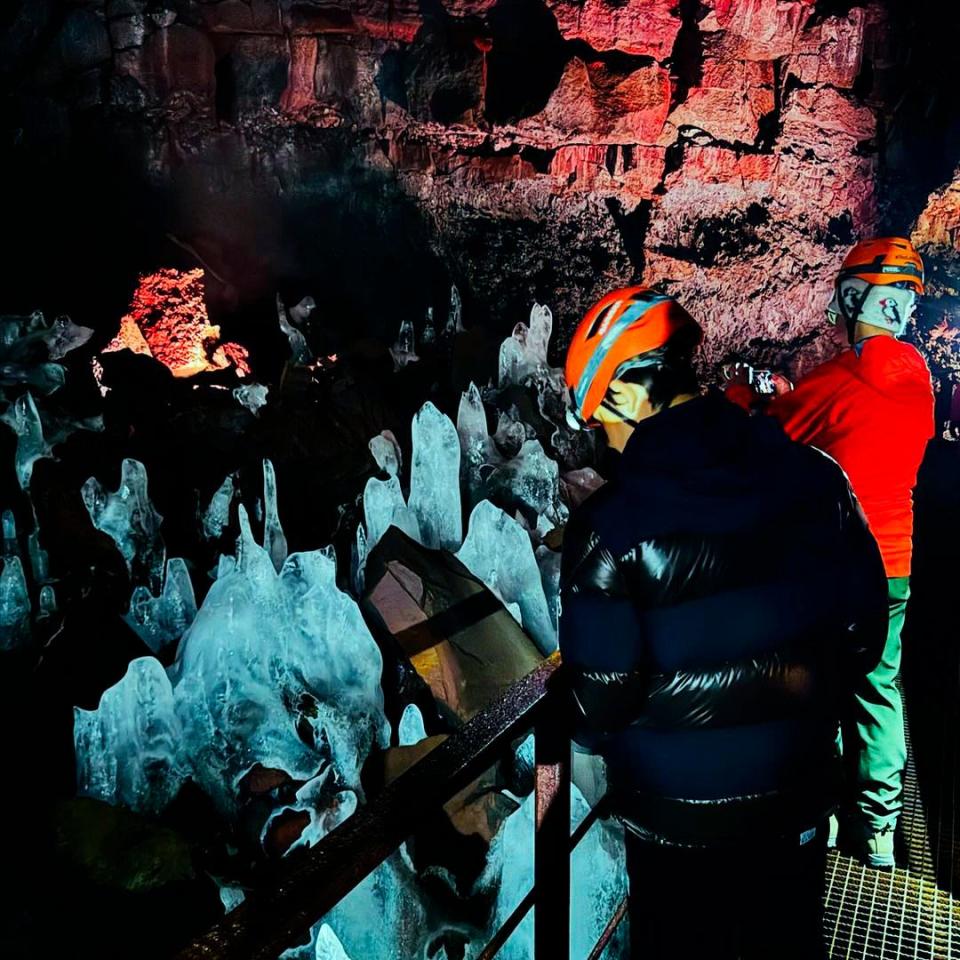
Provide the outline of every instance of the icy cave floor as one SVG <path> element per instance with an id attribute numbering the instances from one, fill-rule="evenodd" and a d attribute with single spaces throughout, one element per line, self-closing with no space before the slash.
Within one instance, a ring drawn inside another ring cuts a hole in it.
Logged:
<path id="1" fill-rule="evenodd" d="M 956 503 L 960 477 L 960 451 L 955 444 L 935 444 L 929 449 L 918 488 L 916 542 L 918 546 L 912 580 L 912 595 L 905 632 L 902 684 L 907 724 L 908 759 L 904 782 L 904 809 L 897 838 L 897 867 L 892 873 L 869 869 L 842 853 L 830 853 L 825 880 L 825 937 L 831 960 L 955 960 L 960 957 L 960 745 L 960 657 L 955 600 L 957 545 L 960 541 L 960 504 Z"/>

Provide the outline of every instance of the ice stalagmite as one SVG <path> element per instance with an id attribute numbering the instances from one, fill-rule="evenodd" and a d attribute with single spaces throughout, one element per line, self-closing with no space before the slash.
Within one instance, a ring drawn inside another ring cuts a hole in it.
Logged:
<path id="1" fill-rule="evenodd" d="M 340 941 L 328 925 L 323 924 L 318 933 L 315 946 L 315 960 L 351 960 Z"/>
<path id="2" fill-rule="evenodd" d="M 482 499 L 485 479 L 489 474 L 503 459 L 500 455 L 488 431 L 486 415 L 479 389 L 471 382 L 467 391 L 462 394 L 457 417 L 457 430 L 460 440 L 462 478 L 471 507 Z"/>
<path id="3" fill-rule="evenodd" d="M 271 461 L 264 459 L 263 464 L 264 490 L 264 547 L 270 556 L 276 570 L 280 571 L 287 556 L 288 547 L 286 538 L 280 523 L 277 500 L 277 490 L 275 472 Z"/>
<path id="4" fill-rule="evenodd" d="M 116 493 L 107 492 L 95 478 L 88 478 L 81 491 L 83 500 L 94 526 L 108 534 L 115 542 L 135 583 L 147 585 L 155 593 L 161 589 L 165 555 L 165 549 L 160 533 L 162 518 L 153 507 L 148 496 L 146 471 L 142 463 L 131 459 L 124 459 L 121 466 L 121 481 Z"/>
<path id="5" fill-rule="evenodd" d="M 622 830 L 603 821 L 597 821 L 571 855 L 571 889 L 577 892 L 571 899 L 570 935 L 571 939 L 570 960 L 587 960 L 593 947 L 627 892 Z M 480 887 L 498 886 L 491 934 L 506 920 L 533 886 L 533 845 L 536 796 L 531 793 L 523 802 L 520 810 L 508 819 L 502 831 L 494 841 L 488 856 L 488 866 L 479 883 Z M 497 955 L 497 960 L 529 960 L 533 955 L 533 937 L 534 915 L 532 910 Z M 625 921 L 603 955 L 606 960 L 620 960 L 629 956 L 625 940 Z M 579 823 L 587 814 L 589 807 L 577 787 L 571 784 L 571 811 L 573 823 Z"/>
<path id="6" fill-rule="evenodd" d="M 371 453 L 380 470 L 393 477 L 399 476 L 402 460 L 400 447 L 393 433 L 386 429 L 370 440 L 368 446 Z"/>
<path id="7" fill-rule="evenodd" d="M 553 323 L 552 314 L 549 308 L 543 305 L 535 304 L 531 311 L 529 324 L 519 323 L 515 326 L 511 336 L 501 343 L 498 385 L 502 388 L 511 385 L 520 385 L 533 376 L 546 374 L 548 370 L 547 351 Z"/>
<path id="8" fill-rule="evenodd" d="M 523 508 L 537 517 L 545 517 L 553 526 L 565 523 L 568 512 L 560 497 L 559 468 L 557 462 L 547 456 L 538 440 L 533 439 L 524 441 L 515 456 L 503 462 L 490 472 L 484 489 L 486 495 L 509 508 Z"/>
<path id="9" fill-rule="evenodd" d="M 277 573 L 271 554 L 254 539 L 245 509 L 240 506 L 237 556 L 222 556 L 216 578 L 179 645 L 169 678 L 155 659 L 146 657 L 124 680 L 106 692 L 97 711 L 76 712 L 75 745 L 83 793 L 144 810 L 160 810 L 168 803 L 182 770 L 205 792 L 227 819 L 236 816 L 242 797 L 240 784 L 255 768 L 274 771 L 297 789 L 286 809 L 307 813 L 308 822 L 299 842 L 312 844 L 352 813 L 362 796 L 359 770 L 373 746 L 387 746 L 389 734 L 380 685 L 382 657 L 354 601 L 338 589 L 332 549 L 292 554 Z M 152 759 L 158 753 L 143 731 L 175 730 L 179 751 L 159 752 L 170 761 L 162 770 Z"/>
<path id="10" fill-rule="evenodd" d="M 396 526 L 417 541 L 421 539 L 420 525 L 417 518 L 404 499 L 399 479 L 392 475 L 387 481 L 374 477 L 369 479 L 364 490 L 363 500 L 366 531 L 365 544 L 365 555 L 373 548 L 390 526 Z"/>
<path id="11" fill-rule="evenodd" d="M 314 960 L 328 955 L 319 951 L 318 943 L 329 950 L 329 939 L 320 940 L 324 925 L 334 932 L 348 958 L 369 960 L 426 960 L 428 946 L 436 935 L 436 919 L 428 913 L 416 876 L 401 851 L 392 855 L 361 882 L 314 927 L 312 942 L 306 946 L 291 949 L 281 955 L 280 960 Z M 333 953 L 335 960 L 342 960 L 342 956 Z"/>
<path id="12" fill-rule="evenodd" d="M 363 524 L 358 524 L 352 553 L 351 574 L 351 581 L 355 596 L 363 596 L 365 579 L 364 574 L 368 552 L 366 536 Z"/>
<path id="13" fill-rule="evenodd" d="M 39 534 L 36 530 L 28 536 L 28 554 L 35 583 L 44 584 L 49 580 L 49 559 L 47 551 L 40 547 Z"/>
<path id="14" fill-rule="evenodd" d="M 150 648 L 154 653 L 158 653 L 169 644 L 179 639 L 195 618 L 197 611 L 195 595 L 186 562 L 180 558 L 171 558 L 167 563 L 164 583 L 161 595 L 155 598 L 145 586 L 136 587 L 132 596 L 129 610 L 124 619 Z"/>
<path id="15" fill-rule="evenodd" d="M 225 570 L 212 585 L 193 623 L 181 642 L 174 670 L 177 707 L 195 779 L 227 813 L 235 808 L 237 783 L 256 765 L 282 771 L 305 784 L 321 777 L 300 801 L 318 802 L 318 788 L 341 817 L 348 814 L 353 800 L 337 796 L 344 790 L 360 793 L 359 768 L 373 744 L 385 741 L 386 728 L 379 682 L 382 660 L 354 602 L 337 588 L 334 559 L 326 550 L 292 554 L 278 575 L 267 552 L 254 541 L 244 508 L 240 509 L 241 534 L 237 566 Z M 322 804 L 315 835 L 339 821 Z"/>
<path id="16" fill-rule="evenodd" d="M 30 640 L 30 618 L 31 608 L 23 568 L 19 556 L 13 555 L 3 559 L 3 569 L 0 575 L 0 650 L 11 650 Z"/>
<path id="17" fill-rule="evenodd" d="M 3 543 L 3 557 L 19 555 L 15 517 L 12 511 L 8 509 L 3 511 L 0 517 L 0 525 L 2 525 Z"/>
<path id="18" fill-rule="evenodd" d="M 428 401 L 414 417 L 412 428 L 412 456 L 409 506 L 417 518 L 420 530 L 420 541 L 425 547 L 457 550 L 462 542 L 462 529 L 460 487 L 460 441 L 453 422 Z"/>
<path id="19" fill-rule="evenodd" d="M 214 494 L 201 519 L 204 536 L 208 539 L 216 539 L 221 536 L 229 521 L 229 512 L 234 497 L 235 475 L 229 474 Z"/>
<path id="20" fill-rule="evenodd" d="M 16 464 L 17 475 L 21 488 L 29 489 L 34 464 L 39 459 L 50 456 L 51 450 L 44 436 L 41 420 L 31 393 L 27 392 L 16 399 L 0 417 L 17 435 Z"/>
<path id="21" fill-rule="evenodd" d="M 395 370 L 399 370 L 413 362 L 417 362 L 419 358 L 416 353 L 416 336 L 413 323 L 408 319 L 404 319 L 401 324 L 396 342 L 390 349 L 391 356 L 393 360 Z"/>
<path id="22" fill-rule="evenodd" d="M 56 613 L 58 608 L 54 588 L 48 584 L 42 587 L 39 594 L 39 607 L 38 618 L 42 618 L 51 616 Z"/>
<path id="23" fill-rule="evenodd" d="M 412 703 L 407 705 L 401 717 L 398 729 L 398 742 L 400 746 L 406 746 L 418 743 L 427 737 L 422 714 L 418 707 Z"/>
<path id="24" fill-rule="evenodd" d="M 554 631 L 558 631 L 559 621 L 559 596 L 561 561 L 561 552 L 549 549 L 546 545 L 542 544 L 536 548 L 535 555 L 540 572 L 541 582 Z"/>
<path id="25" fill-rule="evenodd" d="M 448 335 L 464 331 L 462 320 L 462 299 L 459 291 L 456 285 L 451 285 L 450 298 L 448 315 L 444 333 Z"/>
<path id="26" fill-rule="evenodd" d="M 470 517 L 467 536 L 457 557 L 498 596 L 509 609 L 514 604 L 519 607 L 521 624 L 545 656 L 557 649 L 557 635 L 542 584 L 540 572 L 527 532 L 518 523 L 489 501 L 482 501 L 474 509 Z"/>
<path id="27" fill-rule="evenodd" d="M 74 735 L 77 763 L 78 794 L 147 813 L 158 813 L 174 798 L 184 779 L 186 754 L 182 751 L 183 735 L 174 706 L 174 696 L 170 681 L 161 664 L 150 656 L 131 661 L 124 678 L 102 694 L 98 709 L 91 711 L 74 708 Z"/>
<path id="28" fill-rule="evenodd" d="M 424 344 L 430 344 L 434 342 L 436 338 L 436 332 L 434 324 L 434 311 L 432 306 L 427 308 L 424 323 L 423 333 L 421 339 Z"/>

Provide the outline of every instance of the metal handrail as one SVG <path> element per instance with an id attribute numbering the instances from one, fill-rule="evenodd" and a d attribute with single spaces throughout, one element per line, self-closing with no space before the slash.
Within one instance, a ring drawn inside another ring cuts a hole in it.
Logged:
<path id="1" fill-rule="evenodd" d="M 542 904 L 534 918 L 535 956 L 552 960 L 568 960 L 569 950 L 570 852 L 597 818 L 596 810 L 570 835 L 569 737 L 548 709 L 549 684 L 561 661 L 556 653 L 526 677 L 514 684 L 502 699 L 481 711 L 310 850 L 296 851 L 273 868 L 261 889 L 253 891 L 243 903 L 176 955 L 176 960 L 275 960 L 285 949 L 308 940 L 309 930 L 453 796 L 493 764 L 506 745 L 533 728 L 535 733 L 536 789 L 536 825 L 534 886 L 522 903 L 490 943 L 482 957 L 492 957 L 531 907 Z M 621 904 L 592 955 L 599 956 L 625 909 Z"/>

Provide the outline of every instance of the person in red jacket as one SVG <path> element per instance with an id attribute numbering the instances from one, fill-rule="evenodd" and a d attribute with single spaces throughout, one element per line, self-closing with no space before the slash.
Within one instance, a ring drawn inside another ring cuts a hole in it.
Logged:
<path id="1" fill-rule="evenodd" d="M 893 834 L 902 805 L 902 777 L 906 756 L 901 698 L 895 683 L 900 668 L 902 631 L 909 592 L 913 522 L 913 489 L 928 440 L 934 435 L 934 400 L 930 372 L 924 359 L 914 347 L 899 340 L 915 310 L 917 298 L 924 293 L 924 263 L 908 239 L 883 238 L 859 242 L 844 260 L 827 313 L 831 322 L 843 321 L 852 347 L 804 376 L 793 390 L 780 391 L 767 408 L 791 438 L 816 447 L 833 457 L 846 472 L 882 554 L 889 587 L 889 628 L 883 656 L 858 699 L 858 713 L 846 731 L 845 749 L 856 761 L 857 796 L 852 834 L 859 854 L 871 867 L 890 868 L 894 865 Z"/>

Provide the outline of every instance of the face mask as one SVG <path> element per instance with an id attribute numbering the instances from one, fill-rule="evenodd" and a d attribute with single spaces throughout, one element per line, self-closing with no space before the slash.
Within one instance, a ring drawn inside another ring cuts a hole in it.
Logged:
<path id="1" fill-rule="evenodd" d="M 848 278 L 835 287 L 833 297 L 826 311 L 829 322 L 836 324 L 841 318 L 849 325 L 859 321 L 882 329 L 889 330 L 898 336 L 902 334 L 915 313 L 917 304 L 917 294 L 915 289 L 890 285 L 875 285 L 858 278 Z"/>

